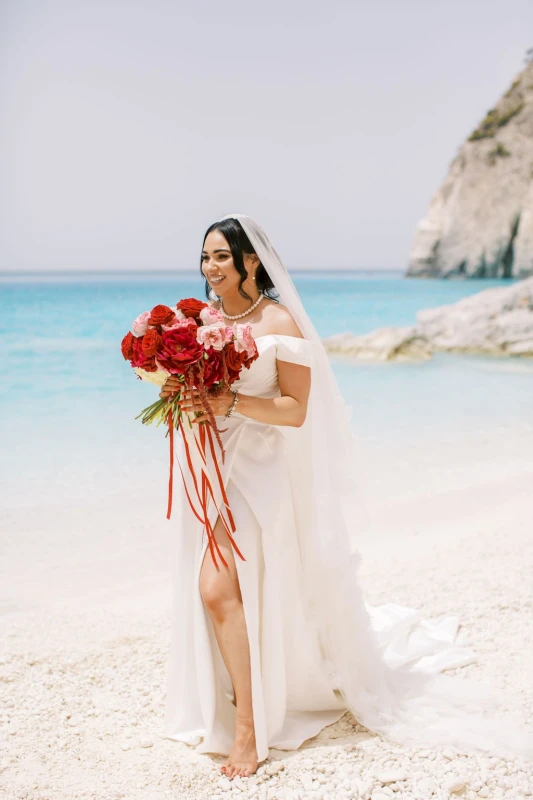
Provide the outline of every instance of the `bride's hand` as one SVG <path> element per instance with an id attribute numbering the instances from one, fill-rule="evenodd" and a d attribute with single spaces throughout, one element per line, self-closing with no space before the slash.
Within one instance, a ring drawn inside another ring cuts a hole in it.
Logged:
<path id="1" fill-rule="evenodd" d="M 233 402 L 234 398 L 234 392 L 227 388 L 219 397 L 209 397 L 209 403 L 213 412 L 214 416 L 223 416 L 227 413 Z M 192 415 L 196 409 L 200 409 L 202 404 L 198 390 L 194 389 L 184 388 L 180 404 L 181 410 Z M 209 416 L 203 412 L 190 421 L 192 422 L 200 422 L 209 421 Z"/>
<path id="2" fill-rule="evenodd" d="M 165 382 L 158 396 L 163 399 L 167 398 L 175 393 L 182 388 L 183 384 L 176 375 L 170 375 Z"/>

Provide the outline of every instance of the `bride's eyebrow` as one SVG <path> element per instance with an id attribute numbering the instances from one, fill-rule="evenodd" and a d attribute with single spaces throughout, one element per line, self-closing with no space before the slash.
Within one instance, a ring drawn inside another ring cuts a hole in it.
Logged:
<path id="1" fill-rule="evenodd" d="M 223 252 L 227 253 L 231 252 L 229 250 L 225 249 L 216 249 L 218 250 L 214 250 L 213 253 Z M 202 250 L 202 254 L 207 254 L 207 252 L 206 250 Z"/>

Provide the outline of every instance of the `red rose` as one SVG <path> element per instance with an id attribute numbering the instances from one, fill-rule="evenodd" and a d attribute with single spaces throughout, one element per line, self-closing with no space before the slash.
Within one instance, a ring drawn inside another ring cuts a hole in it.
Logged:
<path id="1" fill-rule="evenodd" d="M 142 337 L 133 337 L 132 346 L 132 352 L 131 363 L 133 367 L 140 367 L 149 372 L 157 371 L 157 366 L 155 362 L 155 356 L 148 356 L 143 350 L 143 341 L 145 337 L 141 336 Z"/>
<path id="2" fill-rule="evenodd" d="M 246 353 L 244 352 L 237 352 L 234 347 L 233 343 L 229 343 L 224 349 L 224 353 L 228 375 L 228 382 L 231 384 L 239 379 L 243 366 Z"/>
<path id="3" fill-rule="evenodd" d="M 131 332 L 128 332 L 121 342 L 121 351 L 123 356 L 125 360 L 131 360 L 133 356 L 133 342 L 134 338 L 135 338 Z"/>
<path id="4" fill-rule="evenodd" d="M 237 352 L 233 343 L 229 343 L 224 349 L 224 353 L 227 367 L 229 372 L 238 376 L 242 369 L 246 356 L 246 351 Z"/>
<path id="5" fill-rule="evenodd" d="M 204 350 L 203 346 L 198 343 L 194 332 L 191 326 L 181 326 L 162 333 L 162 343 L 157 357 L 162 368 L 166 369 L 169 373 L 176 374 L 183 373 L 187 367 L 195 363 L 203 356 Z"/>
<path id="6" fill-rule="evenodd" d="M 148 356 L 150 357 L 145 357 L 144 361 L 139 366 L 143 369 L 148 372 L 155 372 L 158 368 L 156 363 L 155 356 Z"/>
<path id="7" fill-rule="evenodd" d="M 133 339 L 132 346 L 133 353 L 132 358 L 132 366 L 141 366 L 146 357 L 143 351 L 142 345 L 144 336 L 140 336 Z"/>
<path id="8" fill-rule="evenodd" d="M 199 317 L 200 311 L 208 305 L 207 303 L 197 300 L 193 298 L 181 299 L 177 304 L 177 308 L 187 317 L 191 317 L 195 318 Z"/>
<path id="9" fill-rule="evenodd" d="M 167 306 L 161 304 L 154 307 L 151 312 L 148 320 L 148 324 L 153 325 L 169 325 L 175 320 L 176 316 L 173 310 Z"/>
<path id="10" fill-rule="evenodd" d="M 204 385 L 208 387 L 212 386 L 215 383 L 222 381 L 224 376 L 224 369 L 222 353 L 211 348 L 207 351 L 208 358 L 204 362 Z"/>
<path id="11" fill-rule="evenodd" d="M 155 328 L 150 328 L 142 338 L 142 351 L 146 357 L 155 356 L 162 342 L 162 338 Z"/>
<path id="12" fill-rule="evenodd" d="M 217 383 L 223 381 L 224 377 L 224 365 L 221 351 L 217 351 L 210 349 L 205 352 L 208 357 L 200 360 L 193 366 L 189 373 L 188 379 L 189 385 L 199 386 L 201 382 L 208 389 Z M 203 378 L 200 381 L 200 372 Z"/>

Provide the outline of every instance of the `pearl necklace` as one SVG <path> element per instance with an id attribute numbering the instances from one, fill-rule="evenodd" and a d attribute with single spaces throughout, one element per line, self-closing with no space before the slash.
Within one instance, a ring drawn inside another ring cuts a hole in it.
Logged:
<path id="1" fill-rule="evenodd" d="M 259 304 L 264 297 L 264 294 L 260 294 L 257 300 L 244 312 L 240 314 L 234 315 L 230 315 L 226 314 L 223 308 L 223 303 L 221 298 L 220 300 L 220 310 L 225 318 L 231 320 L 235 320 L 246 316 L 250 314 Z"/>

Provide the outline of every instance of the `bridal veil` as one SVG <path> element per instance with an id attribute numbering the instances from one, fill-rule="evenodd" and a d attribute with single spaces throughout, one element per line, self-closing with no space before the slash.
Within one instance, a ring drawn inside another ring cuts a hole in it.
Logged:
<path id="1" fill-rule="evenodd" d="M 289 471 L 294 480 L 293 486 L 303 488 L 293 497 L 298 525 L 306 610 L 314 626 L 333 688 L 340 691 L 348 708 L 363 726 L 396 742 L 413 746 L 446 745 L 503 756 L 533 757 L 533 738 L 518 711 L 509 713 L 494 689 L 478 681 L 442 674 L 433 668 L 412 670 L 386 639 L 378 635 L 375 623 L 378 615 L 387 614 L 387 605 L 374 609 L 366 604 L 359 585 L 358 570 L 362 560 L 358 547 L 369 518 L 362 489 L 364 485 L 364 466 L 360 463 L 357 438 L 351 426 L 349 409 L 346 405 L 319 335 L 305 309 L 295 285 L 264 230 L 255 220 L 244 214 L 229 214 L 221 219 L 233 218 L 238 220 L 279 294 L 280 301 L 289 311 L 310 346 L 311 360 L 311 387 L 306 421 L 301 428 L 280 428 L 285 436 Z"/>

